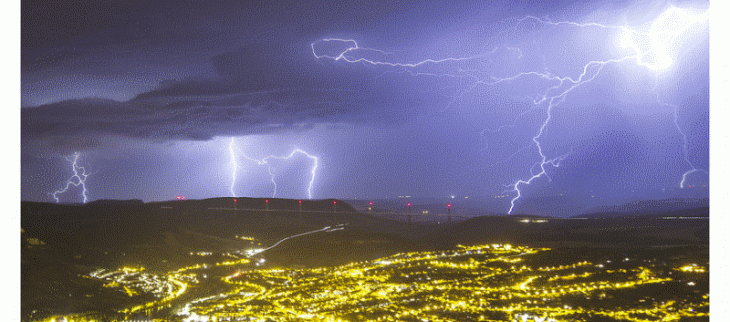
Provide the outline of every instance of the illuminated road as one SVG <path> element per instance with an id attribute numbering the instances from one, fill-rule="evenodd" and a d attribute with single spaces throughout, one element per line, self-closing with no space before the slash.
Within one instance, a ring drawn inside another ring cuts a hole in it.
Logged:
<path id="1" fill-rule="evenodd" d="M 291 239 L 303 236 L 320 232 L 330 232 L 344 229 L 344 224 L 337 224 L 334 229 L 333 227 L 329 226 L 316 230 L 306 232 L 290 236 L 282 239 L 278 241 L 272 245 L 266 248 L 256 252 L 250 255 L 257 254 L 264 252 L 277 246 L 283 242 Z"/>
<path id="2" fill-rule="evenodd" d="M 143 314 L 148 318 L 157 316 L 156 321 L 200 322 L 223 321 L 442 321 L 521 321 L 534 322 L 591 321 L 595 320 L 644 322 L 651 321 L 707 320 L 709 316 L 709 274 L 705 263 L 694 263 L 681 260 L 655 259 L 655 251 L 645 251 L 646 257 L 624 256 L 608 259 L 601 254 L 598 261 L 574 260 L 573 256 L 555 257 L 552 249 L 498 244 L 458 247 L 450 250 L 401 253 L 371 261 L 355 262 L 340 266 L 299 269 L 277 267 L 259 268 L 238 266 L 250 263 L 248 259 L 186 267 L 160 275 L 145 273 L 143 268 L 126 267 L 116 271 L 97 270 L 87 277 L 103 281 L 106 287 L 115 288 L 132 298 L 145 294 L 154 294 L 157 300 L 119 310 L 130 321 Z M 343 226 L 327 227 L 286 237 L 263 250 L 272 249 L 287 240 L 311 234 L 341 230 Z M 67 317 L 66 321 L 89 322 L 83 315 Z M 212 279 L 212 270 L 230 275 Z"/>
<path id="3" fill-rule="evenodd" d="M 216 321 L 418 321 L 591 321 L 599 318 L 606 321 L 674 321 L 682 319 L 706 319 L 709 315 L 709 294 L 696 288 L 695 280 L 707 278 L 705 266 L 693 264 L 663 268 L 646 260 L 628 259 L 598 262 L 580 261 L 538 266 L 537 253 L 549 254 L 550 250 L 507 245 L 484 245 L 480 246 L 460 246 L 457 250 L 403 253 L 372 261 L 352 263 L 334 268 L 292 269 L 273 268 L 240 271 L 224 279 L 227 283 L 240 287 L 234 291 L 189 304 L 180 313 L 187 322 Z M 637 294 L 649 295 L 636 300 Z"/>

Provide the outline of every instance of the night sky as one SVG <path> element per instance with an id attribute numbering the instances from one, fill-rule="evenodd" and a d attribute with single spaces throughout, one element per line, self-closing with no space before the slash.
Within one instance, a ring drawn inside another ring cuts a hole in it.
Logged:
<path id="1" fill-rule="evenodd" d="M 286 1 L 21 1 L 21 111 L 20 120 L 21 200 L 70 203 L 84 202 L 82 186 L 65 186 L 85 178 L 86 200 L 110 199 L 170 200 L 181 194 L 190 199 L 235 196 L 245 197 L 326 198 L 467 197 L 494 201 L 499 213 L 516 212 L 531 200 L 564 195 L 596 198 L 596 205 L 640 198 L 707 197 L 709 184 L 709 18 L 707 1 L 459 1 L 446 5 L 441 1 L 406 4 L 398 2 Z"/>

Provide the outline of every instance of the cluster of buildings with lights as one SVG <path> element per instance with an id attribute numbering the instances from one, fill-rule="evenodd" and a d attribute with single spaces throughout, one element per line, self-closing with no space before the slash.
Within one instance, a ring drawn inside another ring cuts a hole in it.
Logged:
<path id="1" fill-rule="evenodd" d="M 589 320 L 593 317 L 619 321 L 669 321 L 684 318 L 707 318 L 709 314 L 709 293 L 696 298 L 675 299 L 658 296 L 629 305 L 618 299 L 629 294 L 641 293 L 645 289 L 676 282 L 674 277 L 639 260 L 596 263 L 585 261 L 549 266 L 533 267 L 531 257 L 551 250 L 505 245 L 484 245 L 469 247 L 463 246 L 453 251 L 404 253 L 372 261 L 352 263 L 333 268 L 293 269 L 274 268 L 239 270 L 223 279 L 232 286 L 232 291 L 187 304 L 177 317 L 181 321 L 458 321 L 554 321 Z M 704 268 L 695 264 L 667 270 L 689 274 L 705 274 Z M 690 289 L 695 284 L 682 283 Z"/>
<path id="2" fill-rule="evenodd" d="M 287 268 L 263 266 L 263 258 L 234 260 L 186 267 L 160 275 L 146 273 L 143 268 L 125 267 L 115 271 L 100 270 L 90 273 L 88 277 L 103 281 L 106 287 L 116 288 L 132 297 L 149 298 L 153 294 L 154 300 L 118 311 L 130 317 L 149 316 L 160 308 L 174 309 L 175 315 L 165 317 L 166 321 L 202 322 L 225 321 L 497 321 L 548 322 L 601 319 L 607 321 L 670 321 L 709 318 L 709 288 L 696 284 L 709 279 L 706 267 L 695 263 L 673 266 L 659 265 L 650 261 L 627 257 L 613 260 L 561 262 L 546 260 L 553 251 L 545 248 L 493 244 L 476 246 L 459 246 L 454 250 L 401 253 L 372 261 L 354 262 L 342 266 L 311 268 Z M 200 280 L 213 278 L 213 268 L 217 272 L 231 272 L 218 280 L 215 285 L 227 285 L 228 291 L 202 298 L 178 300 L 190 287 L 202 287 Z M 66 318 L 65 321 L 94 321 L 81 318 Z"/>

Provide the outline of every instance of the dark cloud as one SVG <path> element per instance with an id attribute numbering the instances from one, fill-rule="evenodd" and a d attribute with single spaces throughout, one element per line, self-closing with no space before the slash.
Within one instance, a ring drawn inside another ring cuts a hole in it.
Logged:
<path id="1" fill-rule="evenodd" d="M 242 90 L 253 88 L 252 84 L 230 84 L 222 79 L 202 81 L 186 81 L 170 83 L 155 91 L 142 94 L 135 99 L 125 102 L 94 98 L 72 100 L 21 109 L 21 132 L 24 139 L 40 139 L 52 137 L 82 137 L 111 135 L 154 140 L 207 140 L 217 136 L 226 136 L 269 133 L 286 130 L 299 130 L 320 123 L 335 123 L 339 122 L 388 124 L 401 122 L 405 119 L 417 115 L 427 103 L 426 98 L 409 91 L 384 94 L 379 86 L 363 80 L 359 86 L 342 86 L 338 88 L 286 88 L 266 91 L 246 92 Z"/>
<path id="2" fill-rule="evenodd" d="M 108 135 L 157 140 L 207 140 L 216 136 L 270 133 L 278 131 L 307 128 L 318 123 L 370 123 L 384 125 L 401 123 L 406 119 L 425 113 L 427 105 L 445 104 L 449 93 L 437 89 L 438 79 L 414 78 L 408 74 L 384 73 L 387 69 L 347 65 L 329 60 L 318 60 L 312 55 L 310 42 L 317 39 L 298 40 L 293 42 L 283 41 L 290 34 L 286 32 L 275 38 L 250 44 L 212 56 L 209 60 L 217 73 L 207 77 L 200 76 L 178 80 L 170 79 L 160 82 L 156 89 L 138 94 L 134 99 L 124 102 L 105 99 L 87 98 L 63 101 L 40 106 L 23 108 L 21 115 L 22 123 L 22 136 L 27 139 L 39 139 L 56 136 L 101 136 Z"/>
<path id="3" fill-rule="evenodd" d="M 385 18 L 401 17 L 426 30 L 437 27 L 428 22 L 443 18 L 425 7 L 387 3 L 248 2 L 230 1 L 201 2 L 197 1 L 119 1 L 110 3 L 53 1 L 48 4 L 24 0 L 22 26 L 24 97 L 46 92 L 36 87 L 48 85 L 39 81 L 63 75 L 72 79 L 88 74 L 110 77 L 125 75 L 141 66 L 179 66 L 180 71 L 198 63 L 213 66 L 214 74 L 183 78 L 174 77 L 175 71 L 157 76 L 159 84 L 155 89 L 137 94 L 134 99 L 124 102 L 87 97 L 23 108 L 21 119 L 23 139 L 41 139 L 56 136 L 70 137 L 111 135 L 160 140 L 183 139 L 206 140 L 218 135 L 237 135 L 305 128 L 317 123 L 355 122 L 362 123 L 393 124 L 424 112 L 426 104 L 444 103 L 447 98 L 438 91 L 426 94 L 412 88 L 431 81 L 396 75 L 383 75 L 384 70 L 317 60 L 312 56 L 310 43 L 325 35 L 346 30 L 370 30 L 376 33 L 394 37 L 403 35 L 393 32 L 397 26 L 383 23 Z M 448 10 L 460 15 L 463 10 L 458 9 Z M 419 15 L 431 18 L 417 20 Z M 416 12 L 403 12 L 409 7 Z"/>
<path id="4" fill-rule="evenodd" d="M 328 174 L 342 182 L 320 195 L 341 196 L 344 186 L 357 186 L 357 180 L 372 180 L 364 190 L 393 195 L 421 189 L 424 195 L 502 193 L 506 185 L 535 173 L 538 154 L 534 139 L 546 117 L 547 103 L 532 104 L 562 82 L 535 73 L 577 78 L 588 61 L 617 56 L 613 30 L 550 25 L 535 19 L 510 19 L 530 15 L 546 19 L 624 24 L 651 17 L 663 4 L 648 6 L 638 1 L 460 1 L 446 5 L 440 1 L 410 2 L 376 1 L 201 1 L 194 0 L 114 1 L 23 0 L 21 15 L 21 150 L 26 178 L 41 173 L 45 176 L 68 166 L 62 157 L 77 152 L 118 163 L 99 172 L 124 180 L 122 197 L 163 198 L 157 191 L 158 178 L 149 183 L 147 197 L 137 195 L 146 173 L 164 172 L 171 188 L 191 185 L 197 175 L 200 182 L 210 182 L 210 175 L 219 176 L 215 195 L 228 192 L 228 137 L 250 136 L 239 140 L 241 145 L 264 154 L 285 150 L 292 143 L 322 156 L 323 179 Z M 660 84 L 651 72 L 630 62 L 607 65 L 591 84 L 580 85 L 557 106 L 540 139 L 541 148 L 550 157 L 573 151 L 560 168 L 550 169 L 551 180 L 538 180 L 559 190 L 572 185 L 579 188 L 629 184 L 675 185 L 688 166 L 685 155 L 699 168 L 707 168 L 707 60 L 705 50 L 687 52 L 676 75 L 662 74 Z M 329 38 L 355 39 L 360 49 L 351 51 L 348 59 L 368 58 L 393 63 L 412 63 L 428 59 L 470 57 L 474 59 L 422 64 L 415 67 L 371 65 L 331 59 L 355 43 L 322 41 Z M 47 188 L 32 180 L 25 182 L 35 201 L 47 198 Z M 524 72 L 533 72 L 528 76 L 489 85 L 482 84 Z M 646 164 L 662 165 L 662 174 L 644 174 Z M 50 159 L 57 161 L 53 171 L 43 168 Z M 678 127 L 686 131 L 686 153 Z M 313 42 L 318 53 L 329 56 L 317 59 L 312 51 Z M 189 164 L 193 170 L 180 171 L 179 164 Z M 129 170 L 139 177 L 128 179 Z M 448 180 L 449 186 L 434 183 Z M 253 134 L 270 134 L 257 139 Z"/>

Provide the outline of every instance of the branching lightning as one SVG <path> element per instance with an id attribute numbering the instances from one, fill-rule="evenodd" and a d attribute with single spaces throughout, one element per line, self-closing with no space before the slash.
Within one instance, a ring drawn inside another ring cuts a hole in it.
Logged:
<path id="1" fill-rule="evenodd" d="M 431 59 L 427 59 L 414 63 L 403 63 L 380 61 L 367 59 L 363 57 L 357 58 L 347 57 L 346 55 L 357 50 L 373 52 L 388 56 L 393 54 L 378 49 L 366 48 L 360 47 L 355 40 L 349 39 L 329 38 L 325 38 L 311 44 L 312 53 L 316 59 L 327 58 L 337 61 L 342 60 L 351 63 L 363 63 L 376 66 L 379 65 L 393 67 L 407 67 L 412 68 L 427 64 L 435 64 L 447 62 L 452 62 L 465 61 L 477 58 L 483 57 L 486 55 L 479 55 L 470 57 L 458 58 L 446 58 L 438 60 Z M 316 52 L 315 45 L 319 42 L 336 42 L 348 44 L 348 47 L 337 56 L 319 55 Z"/>
<path id="2" fill-rule="evenodd" d="M 90 174 L 87 173 L 84 167 L 78 165 L 79 157 L 82 155 L 78 152 L 73 153 L 75 154 L 65 158 L 71 163 L 71 167 L 74 174 L 67 180 L 64 188 L 57 190 L 51 194 L 57 204 L 61 201 L 57 196 L 66 192 L 72 185 L 76 187 L 81 186 L 83 191 L 81 193 L 85 204 L 88 200 L 87 193 L 88 192 L 85 184 L 87 179 Z"/>
<path id="3" fill-rule="evenodd" d="M 659 15 L 651 24 L 647 32 L 638 32 L 627 27 L 621 27 L 623 32 L 620 39 L 621 46 L 629 48 L 636 54 L 636 63 L 657 72 L 663 71 L 670 67 L 674 62 L 672 56 L 676 55 L 676 46 L 681 36 L 683 36 L 693 28 L 701 27 L 707 24 L 709 17 L 708 11 L 696 12 L 692 12 L 687 10 L 672 6 Z"/>
<path id="4" fill-rule="evenodd" d="M 266 166 L 268 171 L 273 188 L 272 198 L 276 197 L 278 186 L 276 182 L 276 178 L 271 160 L 288 160 L 298 154 L 302 154 L 313 161 L 312 169 L 310 170 L 311 176 L 307 189 L 307 194 L 309 199 L 312 199 L 313 193 L 314 182 L 319 161 L 318 157 L 308 153 L 299 148 L 295 148 L 288 156 L 280 156 L 270 155 L 261 159 L 257 159 L 250 157 L 235 147 L 235 139 L 231 137 L 231 141 L 229 145 L 229 150 L 231 158 L 232 177 L 232 181 L 230 189 L 232 196 L 235 196 L 234 189 L 235 182 L 238 169 L 238 164 L 234 150 L 239 152 L 242 157 L 261 166 Z"/>
<path id="5" fill-rule="evenodd" d="M 689 159 L 688 145 L 688 141 L 686 133 L 680 128 L 678 121 L 678 108 L 674 105 L 674 124 L 678 131 L 682 137 L 682 147 L 684 160 L 686 164 L 691 168 L 683 173 L 681 182 L 680 183 L 680 188 L 685 188 L 685 184 L 688 175 L 697 172 L 702 172 L 707 174 L 709 172 L 703 169 L 696 168 L 693 164 Z"/>
<path id="6" fill-rule="evenodd" d="M 581 23 L 569 21 L 554 22 L 547 19 L 531 16 L 508 20 L 518 24 L 527 23 L 551 27 L 562 26 L 569 28 L 600 28 L 616 34 L 617 43 L 623 48 L 623 54 L 617 54 L 616 58 L 589 61 L 583 65 L 582 72 L 578 77 L 562 76 L 555 75 L 545 67 L 541 70 L 517 72 L 510 76 L 496 76 L 496 72 L 492 72 L 475 69 L 465 68 L 463 64 L 480 63 L 498 51 L 499 46 L 482 54 L 463 57 L 450 57 L 439 59 L 430 58 L 412 62 L 395 62 L 393 54 L 377 49 L 362 47 L 353 39 L 325 38 L 311 43 L 313 58 L 390 68 L 416 75 L 423 75 L 461 77 L 473 80 L 466 93 L 480 85 L 490 86 L 522 80 L 546 82 L 545 88 L 530 98 L 534 106 L 545 110 L 545 117 L 528 146 L 522 148 L 510 158 L 531 146 L 535 146 L 540 160 L 530 167 L 530 177 L 518 179 L 507 186 L 514 193 L 508 213 L 512 213 L 516 202 L 522 195 L 520 188 L 531 183 L 537 179 L 547 175 L 548 167 L 558 167 L 573 151 L 550 158 L 544 151 L 541 140 L 547 131 L 555 107 L 565 101 L 567 95 L 575 89 L 595 79 L 606 65 L 630 62 L 645 68 L 656 75 L 669 69 L 673 65 L 680 41 L 695 28 L 704 28 L 710 16 L 707 11 L 692 11 L 672 6 L 664 11 L 648 25 L 647 31 L 639 31 L 627 26 L 615 26 L 596 23 Z M 689 159 L 687 137 L 678 125 L 676 107 L 673 122 L 683 138 L 683 148 L 684 160 L 691 169 L 683 174 L 680 186 L 684 188 L 686 177 L 696 171 L 708 172 L 693 166 Z M 505 51 L 516 52 L 518 60 L 524 55 L 520 49 L 503 45 Z M 514 127 L 515 123 L 509 125 L 504 125 L 495 130 L 484 129 L 481 134 L 498 132 L 507 127 Z M 532 110 L 518 114 L 515 121 Z M 438 65 L 449 65 L 441 69 L 434 69 Z"/>

